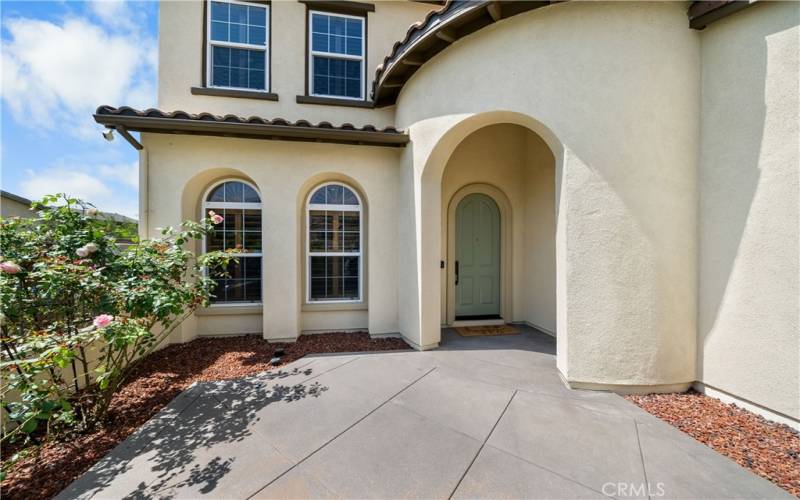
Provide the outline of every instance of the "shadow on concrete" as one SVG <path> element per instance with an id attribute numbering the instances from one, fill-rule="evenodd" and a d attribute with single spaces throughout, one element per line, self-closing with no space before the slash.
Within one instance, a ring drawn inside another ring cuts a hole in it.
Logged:
<path id="1" fill-rule="evenodd" d="M 171 491 L 195 492 L 199 495 L 212 494 L 236 467 L 236 460 L 249 460 L 256 463 L 246 465 L 237 474 L 247 473 L 261 461 L 288 467 L 292 464 L 281 457 L 255 433 L 250 424 L 258 419 L 259 412 L 271 405 L 290 404 L 309 397 L 319 398 L 328 388 L 317 383 L 304 383 L 315 374 L 311 367 L 267 372 L 244 379 L 196 383 L 186 390 L 94 467 L 60 494 L 58 498 L 89 498 L 101 492 L 104 497 L 129 498 L 171 498 Z M 227 496 L 236 490 L 236 485 L 227 480 L 224 490 Z M 299 383 L 289 383 L 293 379 Z"/>

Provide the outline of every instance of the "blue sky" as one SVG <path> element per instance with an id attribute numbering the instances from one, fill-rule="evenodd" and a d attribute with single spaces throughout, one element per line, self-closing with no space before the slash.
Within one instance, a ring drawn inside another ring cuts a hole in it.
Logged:
<path id="1" fill-rule="evenodd" d="M 1 85 L 0 184 L 4 190 L 34 199 L 48 193 L 63 192 L 86 199 L 104 210 L 137 217 L 137 152 L 118 135 L 110 144 L 101 137 L 102 127 L 93 122 L 92 113 L 99 104 L 130 105 L 141 108 L 154 107 L 156 103 L 158 5 L 156 1 L 132 2 L 117 0 L 71 1 L 0 1 L 2 79 Z"/>

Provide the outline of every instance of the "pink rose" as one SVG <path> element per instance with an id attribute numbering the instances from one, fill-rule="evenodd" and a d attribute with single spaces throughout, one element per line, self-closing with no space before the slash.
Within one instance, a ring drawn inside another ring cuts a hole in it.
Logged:
<path id="1" fill-rule="evenodd" d="M 12 261 L 5 261 L 0 263 L 0 270 L 6 273 L 11 274 L 15 274 L 21 271 L 22 269 L 20 266 Z"/>
<path id="2" fill-rule="evenodd" d="M 101 314 L 94 318 L 93 323 L 95 327 L 99 328 L 103 328 L 109 325 L 113 320 L 114 316 L 106 314 Z"/>
<path id="3" fill-rule="evenodd" d="M 224 219 L 221 215 L 215 214 L 211 217 L 213 223 L 216 224 L 221 224 L 224 220 Z"/>

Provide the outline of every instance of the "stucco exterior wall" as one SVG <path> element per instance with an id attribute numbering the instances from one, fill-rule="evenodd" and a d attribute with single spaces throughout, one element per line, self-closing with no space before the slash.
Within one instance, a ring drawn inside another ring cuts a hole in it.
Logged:
<path id="1" fill-rule="evenodd" d="M 3 196 L 0 200 L 0 216 L 5 218 L 12 217 L 28 218 L 36 215 L 30 209 L 30 205 L 9 197 Z"/>
<path id="2" fill-rule="evenodd" d="M 271 91 L 279 96 L 278 102 L 253 99 L 192 95 L 189 88 L 203 86 L 202 78 L 203 31 L 203 1 L 160 1 L 159 36 L 159 79 L 158 100 L 159 108 L 170 111 L 209 112 L 222 115 L 233 114 L 247 117 L 255 115 L 270 118 L 281 117 L 292 121 L 303 119 L 313 122 L 329 121 L 337 125 L 348 122 L 356 125 L 371 124 L 381 127 L 394 124 L 393 108 L 369 109 L 296 103 L 296 96 L 305 95 L 306 53 L 306 5 L 296 1 L 275 1 L 271 3 L 272 52 L 271 57 Z M 393 44 L 404 36 L 409 26 L 425 17 L 426 13 L 439 6 L 419 2 L 403 1 L 375 1 L 375 10 L 367 15 L 367 53 L 366 70 L 367 94 L 377 66 L 391 50 Z"/>
<path id="3" fill-rule="evenodd" d="M 263 242 L 263 313 L 258 307 L 244 306 L 237 312 L 237 306 L 222 306 L 203 311 L 185 325 L 172 341 L 186 341 L 199 334 L 261 333 L 269 340 L 293 339 L 303 330 L 367 329 L 373 334 L 398 333 L 397 296 L 397 199 L 395 190 L 398 180 L 398 161 L 402 151 L 392 148 L 304 143 L 302 156 L 297 154 L 297 144 L 293 142 L 144 134 L 143 141 L 148 151 L 148 169 L 149 229 L 152 235 L 157 227 L 178 224 L 182 218 L 198 219 L 201 198 L 210 185 L 222 179 L 238 178 L 250 181 L 258 187 L 262 196 Z M 359 192 L 366 206 L 364 303 L 351 305 L 305 304 L 303 214 L 305 200 L 312 188 L 331 179 L 346 182 Z"/>
<path id="4" fill-rule="evenodd" d="M 411 130 L 415 187 L 406 191 L 420 207 L 416 220 L 422 284 L 416 290 L 422 310 L 418 344 L 431 345 L 439 342 L 440 288 L 425 285 L 426 277 L 437 275 L 440 240 L 441 174 L 459 135 L 466 134 L 485 117 L 507 120 L 507 112 L 543 137 L 556 158 L 558 179 L 557 269 L 559 368 L 573 385 L 685 387 L 695 379 L 697 219 L 696 178 L 699 125 L 699 35 L 686 28 L 684 3 L 594 3 L 572 2 L 550 6 L 504 20 L 457 41 L 425 65 L 406 84 L 397 103 L 397 125 Z"/>
<path id="5" fill-rule="evenodd" d="M 522 287 L 524 291 L 522 307 L 523 313 L 522 320 L 554 336 L 557 322 L 556 315 L 556 188 L 555 159 L 544 141 L 531 132 L 525 134 L 526 162 L 524 188 L 525 209 L 523 226 L 524 238 L 522 262 Z"/>
<path id="6" fill-rule="evenodd" d="M 800 420 L 800 254 L 797 246 L 800 239 L 800 131 L 798 127 L 800 76 L 800 4 L 793 2 L 763 2 L 713 24 L 702 32 L 702 107 L 699 216 L 700 224 L 698 357 L 698 379 L 706 385 Z"/>

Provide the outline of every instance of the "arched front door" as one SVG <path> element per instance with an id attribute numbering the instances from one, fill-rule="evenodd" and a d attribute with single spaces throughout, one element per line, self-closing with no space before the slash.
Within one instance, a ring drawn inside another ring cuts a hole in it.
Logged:
<path id="1" fill-rule="evenodd" d="M 501 305 L 500 280 L 501 263 L 500 250 L 500 241 L 501 233 L 499 209 L 494 200 L 485 194 L 474 193 L 466 196 L 459 202 L 456 211 L 456 229 L 455 308 L 456 320 L 495 319 L 500 318 Z"/>

